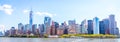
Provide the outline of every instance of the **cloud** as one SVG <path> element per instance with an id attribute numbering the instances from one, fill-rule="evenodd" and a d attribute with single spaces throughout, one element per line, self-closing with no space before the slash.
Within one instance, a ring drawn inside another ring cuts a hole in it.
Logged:
<path id="1" fill-rule="evenodd" d="M 41 11 L 34 12 L 33 10 L 33 14 L 39 15 L 42 16 L 47 16 L 52 17 L 57 15 L 55 14 L 54 14 L 46 12 L 39 12 Z M 26 9 L 25 9 L 24 8 L 23 13 L 27 14 L 31 11 Z"/>
<path id="2" fill-rule="evenodd" d="M 56 14 L 52 14 L 47 12 L 35 12 L 35 14 L 37 14 L 41 16 L 43 15 L 51 17 L 56 16 Z"/>
<path id="3" fill-rule="evenodd" d="M 13 10 L 12 6 L 8 4 L 5 4 L 0 6 L 0 10 L 5 12 L 6 14 L 11 15 L 13 11 Z"/>
<path id="4" fill-rule="evenodd" d="M 24 8 L 23 13 L 27 14 L 25 13 L 29 13 L 30 10 L 25 9 Z"/>

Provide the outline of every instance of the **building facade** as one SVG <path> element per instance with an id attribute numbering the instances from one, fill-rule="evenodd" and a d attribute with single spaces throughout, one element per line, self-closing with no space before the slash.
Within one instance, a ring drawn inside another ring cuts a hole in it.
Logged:
<path id="1" fill-rule="evenodd" d="M 88 32 L 87 28 L 88 28 L 87 24 L 87 20 L 86 19 L 82 21 L 81 24 L 81 30 L 82 28 L 81 33 L 83 34 L 87 34 Z"/>
<path id="2" fill-rule="evenodd" d="M 33 11 L 31 9 L 29 16 L 29 26 L 30 26 L 29 30 L 32 31 L 33 19 Z"/>
<path id="3" fill-rule="evenodd" d="M 105 28 L 104 21 L 99 21 L 99 28 L 100 34 L 105 34 Z"/>
<path id="4" fill-rule="evenodd" d="M 44 34 L 47 34 L 48 31 L 46 30 L 50 29 L 51 25 L 51 18 L 49 17 L 45 17 L 44 20 Z"/>
<path id="5" fill-rule="evenodd" d="M 93 20 L 93 34 L 99 34 L 99 18 L 97 17 L 96 16 Z"/>
<path id="6" fill-rule="evenodd" d="M 110 30 L 109 23 L 109 19 L 104 19 L 102 20 L 104 23 L 105 34 L 110 34 Z"/>
<path id="7" fill-rule="evenodd" d="M 87 31 L 88 29 L 88 34 L 93 34 L 93 20 L 88 20 L 88 28 Z"/>
<path id="8" fill-rule="evenodd" d="M 109 24 L 110 30 L 110 34 L 114 35 L 115 33 L 115 27 L 116 29 L 115 22 L 115 16 L 113 15 L 109 15 Z"/>

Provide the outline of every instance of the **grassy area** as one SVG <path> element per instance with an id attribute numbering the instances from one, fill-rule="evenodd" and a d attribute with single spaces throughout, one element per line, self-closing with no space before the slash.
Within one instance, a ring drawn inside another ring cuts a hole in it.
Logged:
<path id="1" fill-rule="evenodd" d="M 112 35 L 106 34 L 105 35 L 101 34 L 62 34 L 64 35 L 59 35 L 59 38 L 66 38 L 77 37 L 90 38 L 117 38 L 117 36 L 116 35 Z M 17 37 L 30 38 L 40 38 L 40 36 L 38 35 L 15 35 L 11 36 L 8 37 Z M 48 38 L 48 35 L 46 34 L 44 34 L 42 38 Z"/>
<path id="2" fill-rule="evenodd" d="M 59 37 L 61 38 L 67 38 L 75 36 L 73 37 L 78 37 L 91 38 L 117 38 L 117 36 L 116 35 L 112 35 L 106 34 L 107 35 L 99 34 L 64 34 Z"/>

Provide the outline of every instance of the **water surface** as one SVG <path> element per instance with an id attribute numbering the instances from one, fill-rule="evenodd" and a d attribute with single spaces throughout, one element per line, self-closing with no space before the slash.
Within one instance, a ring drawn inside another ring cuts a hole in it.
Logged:
<path id="1" fill-rule="evenodd" d="M 86 38 L 82 39 L 76 38 L 14 38 L 4 37 L 0 37 L 0 42 L 120 42 L 120 39 L 92 39 Z"/>

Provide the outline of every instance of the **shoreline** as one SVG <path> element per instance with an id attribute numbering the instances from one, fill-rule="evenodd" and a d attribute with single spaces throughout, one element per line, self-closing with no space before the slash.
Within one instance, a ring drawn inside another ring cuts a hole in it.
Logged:
<path id="1" fill-rule="evenodd" d="M 118 38 L 96 38 L 98 37 L 94 38 L 90 37 L 92 38 L 82 37 L 70 37 L 71 40 L 71 38 L 74 39 L 120 39 Z M 44 39 L 46 37 L 2 37 L 5 38 L 43 38 Z M 53 37 L 55 38 L 61 38 L 59 37 Z M 51 38 L 52 38 L 52 37 L 48 37 Z"/>

